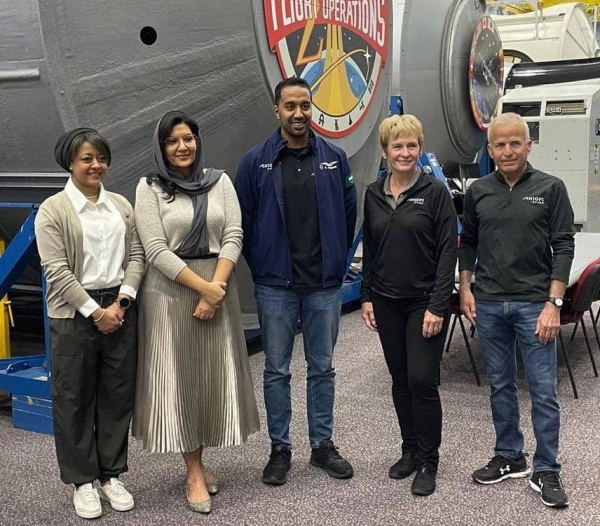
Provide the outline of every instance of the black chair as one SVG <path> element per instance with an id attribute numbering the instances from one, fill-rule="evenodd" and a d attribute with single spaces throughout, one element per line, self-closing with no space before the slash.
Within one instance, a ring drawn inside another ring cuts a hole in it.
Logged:
<path id="1" fill-rule="evenodd" d="M 593 353 L 590 345 L 586 327 L 583 316 L 587 312 L 591 310 L 591 306 L 600 292 L 600 258 L 591 263 L 586 267 L 576 283 L 566 291 L 565 298 L 565 302 L 561 310 L 560 317 L 560 322 L 561 326 L 573 323 L 581 325 L 593 370 L 595 377 L 599 377 Z M 561 328 L 559 331 L 559 339 L 575 398 L 578 399 L 578 393 L 572 371 L 568 350 L 565 343 Z M 600 349 L 600 340 L 598 340 L 598 334 L 594 325 L 597 342 Z"/>
<path id="2" fill-rule="evenodd" d="M 458 293 L 453 293 L 450 299 L 450 314 L 452 317 L 452 323 L 448 335 L 445 352 L 448 352 L 450 346 L 457 321 L 458 321 L 462 332 L 472 369 L 478 386 L 481 386 L 480 379 L 473 355 L 472 350 L 464 323 L 462 319 L 462 313 L 460 307 L 460 302 Z"/>

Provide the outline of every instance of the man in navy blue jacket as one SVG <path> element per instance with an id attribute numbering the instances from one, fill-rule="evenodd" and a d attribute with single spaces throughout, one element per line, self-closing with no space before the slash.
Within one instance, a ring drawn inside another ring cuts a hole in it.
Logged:
<path id="1" fill-rule="evenodd" d="M 339 454 L 332 441 L 333 425 L 334 385 L 333 349 L 337 338 L 341 303 L 341 286 L 347 270 L 348 253 L 352 245 L 356 218 L 356 192 L 349 162 L 343 150 L 317 136 L 311 131 L 312 101 L 309 83 L 300 78 L 293 77 L 281 81 L 275 89 L 275 113 L 281 125 L 270 137 L 247 152 L 240 162 L 235 182 L 242 213 L 244 236 L 243 253 L 252 273 L 265 356 L 264 393 L 271 447 L 270 459 L 263 473 L 263 482 L 272 485 L 284 485 L 291 462 L 291 445 L 289 427 L 291 418 L 290 365 L 297 321 L 301 320 L 307 371 L 307 409 L 312 464 L 325 470 L 334 478 L 350 478 L 353 474 L 352 466 Z"/>

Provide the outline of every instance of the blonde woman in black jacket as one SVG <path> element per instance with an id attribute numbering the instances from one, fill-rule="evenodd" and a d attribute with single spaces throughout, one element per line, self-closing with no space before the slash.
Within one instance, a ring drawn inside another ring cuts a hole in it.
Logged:
<path id="1" fill-rule="evenodd" d="M 449 298 L 453 289 L 457 251 L 457 218 L 450 194 L 443 183 L 418 168 L 417 163 L 422 152 L 423 134 L 421 122 L 411 115 L 389 117 L 380 124 L 379 133 L 383 156 L 389 162 L 389 174 L 369 186 L 365 197 L 363 255 L 362 316 L 368 328 L 379 333 L 385 359 L 392 377 L 392 394 L 402 436 L 402 457 L 389 470 L 390 478 L 403 479 L 418 471 L 412 483 L 412 494 L 425 496 L 434 493 L 441 441 L 442 411 L 437 385 L 439 363 L 447 329 Z"/>

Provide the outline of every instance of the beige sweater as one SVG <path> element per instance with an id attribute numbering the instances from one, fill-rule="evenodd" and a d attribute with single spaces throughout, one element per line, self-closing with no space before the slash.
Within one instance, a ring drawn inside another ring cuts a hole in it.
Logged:
<path id="1" fill-rule="evenodd" d="M 135 216 L 141 240 L 146 253 L 148 264 L 153 266 L 173 281 L 179 273 L 188 264 L 174 253 L 191 230 L 194 213 L 191 197 L 177 192 L 172 200 L 165 199 L 159 186 L 155 184 L 149 185 L 145 176 L 138 184 L 136 192 Z M 226 258 L 236 263 L 241 253 L 243 232 L 241 226 L 241 213 L 236 194 L 229 176 L 225 172 L 207 193 L 207 220 L 209 250 L 220 258 Z"/>
<path id="2" fill-rule="evenodd" d="M 52 318 L 73 318 L 75 314 L 90 298 L 81 284 L 84 257 L 83 248 L 83 234 L 80 220 L 72 202 L 63 190 L 44 201 L 38 211 L 35 222 L 35 231 L 38 248 L 47 281 L 47 293 L 46 297 L 48 316 Z M 125 272 L 122 284 L 138 289 L 144 270 L 145 257 L 143 249 L 136 230 L 132 205 L 122 196 L 111 192 L 105 193 L 121 215 L 126 226 L 125 241 L 126 245 L 123 266 Z"/>

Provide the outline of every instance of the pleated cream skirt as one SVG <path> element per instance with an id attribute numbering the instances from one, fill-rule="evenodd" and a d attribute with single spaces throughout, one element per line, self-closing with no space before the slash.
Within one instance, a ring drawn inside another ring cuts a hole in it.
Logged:
<path id="1" fill-rule="evenodd" d="M 202 445 L 212 447 L 225 447 L 244 443 L 249 435 L 259 430 L 259 418 L 254 394 L 242 324 L 237 286 L 234 274 L 230 279 L 226 297 L 212 320 L 198 320 L 192 316 L 199 298 L 197 293 L 167 278 L 152 266 L 148 267 L 140 292 L 139 303 L 139 351 L 133 434 L 137 438 L 142 439 L 144 448 L 152 452 L 192 452 Z M 217 258 L 187 261 L 190 268 L 205 279 L 211 280 L 217 263 Z"/>

